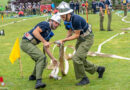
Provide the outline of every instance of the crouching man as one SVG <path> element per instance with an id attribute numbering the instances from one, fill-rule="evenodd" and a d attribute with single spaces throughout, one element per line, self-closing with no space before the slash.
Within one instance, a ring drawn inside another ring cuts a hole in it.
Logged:
<path id="1" fill-rule="evenodd" d="M 45 83 L 42 83 L 42 77 L 43 69 L 45 68 L 46 64 L 46 58 L 45 54 L 46 52 L 51 59 L 54 65 L 57 65 L 57 61 L 51 53 L 49 49 L 50 44 L 49 39 L 50 41 L 50 38 L 55 34 L 51 31 L 54 30 L 60 25 L 61 20 L 60 16 L 56 15 L 52 16 L 51 18 L 48 22 L 44 21 L 39 23 L 31 30 L 24 34 L 24 35 L 21 42 L 21 49 L 31 57 L 35 63 L 35 66 L 32 74 L 30 75 L 29 80 L 36 80 L 36 84 L 35 87 L 36 89 L 41 88 L 47 87 Z M 36 45 L 40 43 L 41 41 L 43 44 L 44 49 L 45 53 L 42 52 Z"/>
<path id="2" fill-rule="evenodd" d="M 61 40 L 59 40 L 61 44 L 66 42 L 69 41 L 77 39 L 77 41 L 75 47 L 76 48 L 76 52 L 72 58 L 73 62 L 74 68 L 76 79 L 80 79 L 80 82 L 76 83 L 77 86 L 85 85 L 89 83 L 89 80 L 85 72 L 85 71 L 91 73 L 89 74 L 94 74 L 96 71 L 98 74 L 98 78 L 102 78 L 103 76 L 104 71 L 105 73 L 105 67 L 101 66 L 98 66 L 92 63 L 87 60 L 86 61 L 87 55 L 87 54 L 89 50 L 93 44 L 93 37 L 94 37 L 91 27 L 92 26 L 88 24 L 85 19 L 78 15 L 74 14 L 73 15 L 73 10 L 69 7 L 68 3 L 67 3 L 63 1 L 63 2 L 60 3 L 58 7 L 59 13 L 59 14 L 63 20 L 66 28 L 68 30 L 66 38 L 65 38 Z"/>

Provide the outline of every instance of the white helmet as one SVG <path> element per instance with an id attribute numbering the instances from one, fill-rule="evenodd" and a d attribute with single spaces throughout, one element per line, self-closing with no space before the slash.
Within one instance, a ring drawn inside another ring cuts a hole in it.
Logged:
<path id="1" fill-rule="evenodd" d="M 56 22 L 60 24 L 61 22 L 61 18 L 58 14 L 54 14 L 56 15 L 53 15 L 50 19 L 55 21 Z"/>
<path id="2" fill-rule="evenodd" d="M 73 9 L 70 8 L 69 4 L 63 1 L 58 5 L 57 9 L 58 7 L 59 13 L 57 14 L 62 15 L 68 14 L 74 11 L 73 10 Z"/>

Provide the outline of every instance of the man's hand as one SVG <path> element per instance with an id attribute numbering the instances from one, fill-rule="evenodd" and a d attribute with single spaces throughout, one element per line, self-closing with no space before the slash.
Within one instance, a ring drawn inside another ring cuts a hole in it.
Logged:
<path id="1" fill-rule="evenodd" d="M 54 66 L 58 66 L 58 61 L 56 59 L 52 59 L 52 61 L 54 65 Z"/>
<path id="2" fill-rule="evenodd" d="M 59 40 L 60 44 L 63 44 L 64 43 L 63 40 Z"/>
<path id="3" fill-rule="evenodd" d="M 108 11 L 108 15 L 110 15 L 110 11 Z"/>
<path id="4" fill-rule="evenodd" d="M 44 46 L 47 48 L 51 47 L 50 46 L 50 43 L 48 42 L 44 42 Z"/>
<path id="5" fill-rule="evenodd" d="M 102 17 L 104 17 L 104 14 L 102 14 Z"/>
<path id="6" fill-rule="evenodd" d="M 63 40 L 59 40 L 54 42 L 56 43 L 58 47 L 64 43 Z"/>

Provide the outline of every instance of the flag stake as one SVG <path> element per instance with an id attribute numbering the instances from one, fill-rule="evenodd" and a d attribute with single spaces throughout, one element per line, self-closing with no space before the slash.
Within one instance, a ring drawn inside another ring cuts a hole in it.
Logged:
<path id="1" fill-rule="evenodd" d="M 88 9 L 87 11 L 88 7 L 88 2 L 86 0 L 86 12 L 87 22 L 88 24 Z"/>
<path id="2" fill-rule="evenodd" d="M 20 71 L 20 75 L 23 79 L 23 73 L 21 60 L 19 57 L 19 61 Z"/>
<path id="3" fill-rule="evenodd" d="M 20 72 L 21 77 L 23 78 L 22 65 L 20 57 L 20 51 L 19 38 L 17 38 L 14 45 L 9 57 L 10 60 L 12 64 L 18 59 L 19 60 Z"/>

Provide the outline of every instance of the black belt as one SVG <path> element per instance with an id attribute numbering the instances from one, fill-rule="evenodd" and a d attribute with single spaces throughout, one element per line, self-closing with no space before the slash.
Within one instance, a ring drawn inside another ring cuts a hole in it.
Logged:
<path id="1" fill-rule="evenodd" d="M 91 25 L 89 25 L 88 29 L 80 35 L 82 36 L 86 36 L 90 34 L 91 33 L 92 33 Z"/>
<path id="2" fill-rule="evenodd" d="M 25 37 L 23 37 L 22 40 L 27 40 L 31 42 L 32 44 L 37 45 L 39 43 L 36 41 L 37 40 L 33 38 L 32 40 L 29 40 Z"/>

